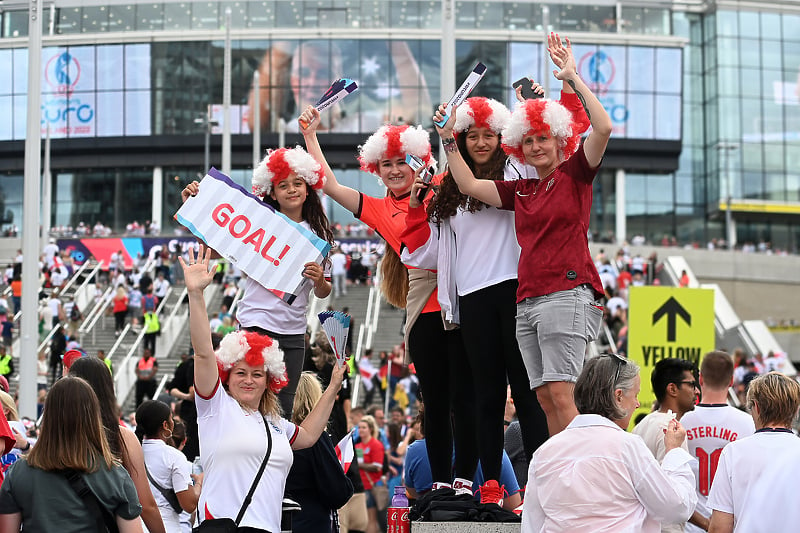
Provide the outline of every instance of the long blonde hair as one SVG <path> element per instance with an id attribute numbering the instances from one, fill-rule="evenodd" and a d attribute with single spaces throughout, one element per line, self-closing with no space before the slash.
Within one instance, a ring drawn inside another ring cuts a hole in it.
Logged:
<path id="1" fill-rule="evenodd" d="M 67 376 L 54 383 L 46 397 L 39 440 L 29 453 L 26 459 L 31 466 L 46 471 L 75 470 L 82 472 L 95 472 L 102 468 L 109 469 L 114 465 L 115 461 L 106 439 L 101 419 L 99 402 L 96 395 L 88 383 L 79 377 Z"/>
<path id="2" fill-rule="evenodd" d="M 310 413 L 321 397 L 323 393 L 321 384 L 316 376 L 313 372 L 303 372 L 299 379 L 294 400 L 292 414 L 292 422 L 299 426 Z"/>
<path id="3" fill-rule="evenodd" d="M 392 305 L 402 309 L 406 307 L 409 284 L 408 269 L 401 261 L 399 256 L 390 246 L 386 246 L 386 250 L 383 258 L 380 264 L 380 284 L 381 290 L 386 300 Z"/>
<path id="4" fill-rule="evenodd" d="M 6 418 L 10 421 L 20 421 L 18 413 L 14 400 L 11 395 L 3 391 L 0 391 L 0 402 L 4 411 L 7 410 Z"/>

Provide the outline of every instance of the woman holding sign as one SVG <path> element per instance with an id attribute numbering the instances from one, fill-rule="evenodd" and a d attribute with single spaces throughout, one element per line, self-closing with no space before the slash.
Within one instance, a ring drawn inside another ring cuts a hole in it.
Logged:
<path id="1" fill-rule="evenodd" d="M 320 121 L 318 111 L 309 105 L 298 120 L 308 125 L 303 133 L 308 150 L 323 166 L 327 180 L 323 191 L 381 235 L 387 242 L 386 252 L 381 265 L 382 290 L 390 304 L 407 308 L 406 347 L 415 367 L 426 406 L 425 415 L 426 427 L 431 428 L 426 442 L 435 488 L 458 486 L 473 477 L 477 462 L 476 431 L 471 371 L 465 358 L 461 336 L 457 331 L 445 330 L 437 297 L 437 278 L 435 272 L 421 269 L 407 269 L 400 261 L 400 236 L 405 227 L 405 221 L 414 174 L 406 162 L 406 153 L 422 159 L 426 167 L 435 166 L 427 133 L 420 127 L 386 125 L 373 134 L 360 148 L 359 160 L 362 170 L 377 175 L 388 189 L 385 198 L 370 197 L 339 183 L 325 160 L 316 135 L 316 128 Z M 452 466 L 452 456 L 455 443 L 455 475 Z"/>
<path id="2" fill-rule="evenodd" d="M 516 236 L 521 248 L 518 272 L 516 334 L 530 382 L 547 417 L 550 436 L 561 432 L 577 414 L 573 397 L 574 384 L 582 368 L 587 343 L 596 337 L 602 317 L 602 308 L 594 305 L 595 299 L 603 294 L 603 288 L 588 249 L 587 235 L 592 197 L 592 183 L 600 164 L 611 133 L 611 121 L 603 106 L 579 77 L 569 41 L 565 48 L 556 34 L 550 34 L 548 41 L 551 58 L 560 70 L 554 71 L 555 76 L 571 87 L 584 106 L 593 130 L 580 146 L 579 126 L 570 112 L 560 103 L 546 99 L 532 99 L 518 104 L 502 134 L 502 147 L 514 160 L 535 167 L 537 178 L 508 181 L 477 180 L 459 153 L 453 134 L 456 113 L 438 130 L 444 144 L 452 174 L 461 192 L 494 207 L 515 211 Z M 442 120 L 444 106 L 440 106 L 433 120 Z"/>
<path id="3" fill-rule="evenodd" d="M 267 335 L 279 342 L 284 353 L 289 383 L 279 394 L 281 410 L 287 416 L 291 416 L 295 392 L 302 368 L 305 351 L 306 311 L 311 287 L 318 298 L 325 298 L 332 292 L 327 258 L 322 266 L 313 262 L 304 264 L 303 275 L 307 280 L 300 288 L 297 295 L 285 294 L 267 289 L 251 278 L 246 278 L 244 295 L 238 305 L 236 317 L 243 329 Z M 299 146 L 292 149 L 282 148 L 270 152 L 254 171 L 252 182 L 253 193 L 269 205 L 326 241 L 333 244 L 333 237 L 329 223 L 316 190 L 321 188 L 325 180 L 321 166 Z M 199 183 L 193 182 L 183 190 L 183 201 L 199 192 Z"/>
<path id="4" fill-rule="evenodd" d="M 212 282 L 214 271 L 209 268 L 211 251 L 202 246 L 197 257 L 189 250 L 189 265 L 179 258 L 184 271 L 189 300 L 191 341 L 195 352 L 194 380 L 198 418 L 201 460 L 204 470 L 204 483 L 198 506 L 198 514 L 203 520 L 242 517 L 237 526 L 251 528 L 255 531 L 281 531 L 281 503 L 288 474 L 293 461 L 292 450 L 308 448 L 316 443 L 325 427 L 348 366 L 344 364 L 333 370 L 330 383 L 318 402 L 299 427 L 282 417 L 277 394 L 286 384 L 286 367 L 278 343 L 269 337 L 255 332 L 241 330 L 228 334 L 223 338 L 217 351 L 213 350 L 209 323 L 203 291 Z M 244 498 L 252 491 L 252 501 L 247 505 Z M 263 474 L 258 474 L 263 465 Z"/>

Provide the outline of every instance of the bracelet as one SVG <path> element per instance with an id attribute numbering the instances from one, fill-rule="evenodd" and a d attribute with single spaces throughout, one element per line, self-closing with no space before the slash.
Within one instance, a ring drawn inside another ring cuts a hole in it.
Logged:
<path id="1" fill-rule="evenodd" d="M 26 447 L 22 449 L 21 450 L 21 451 L 26 452 L 30 450 L 31 446 L 31 445 L 30 441 L 26 441 Z"/>
<path id="2" fill-rule="evenodd" d="M 504 426 L 509 426 L 511 423 L 512 422 L 504 419 L 503 424 L 504 422 Z"/>
<path id="3" fill-rule="evenodd" d="M 442 144 L 445 152 L 450 153 L 454 153 L 458 151 L 458 147 L 456 141 L 454 137 L 442 140 Z"/>

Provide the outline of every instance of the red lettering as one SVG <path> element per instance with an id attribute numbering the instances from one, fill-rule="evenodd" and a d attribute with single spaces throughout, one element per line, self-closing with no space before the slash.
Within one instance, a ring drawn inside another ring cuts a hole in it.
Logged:
<path id="1" fill-rule="evenodd" d="M 725 429 L 721 431 L 721 433 L 720 438 L 724 440 L 730 440 L 730 431 L 729 429 Z"/>
<path id="2" fill-rule="evenodd" d="M 265 233 L 262 228 L 258 228 L 258 229 L 248 236 L 242 243 L 247 244 L 253 243 L 255 251 L 257 254 L 260 250 Z"/>
<path id="3" fill-rule="evenodd" d="M 704 437 L 704 428 L 702 427 L 698 427 L 697 429 L 699 436 L 700 437 Z"/>
<path id="4" fill-rule="evenodd" d="M 687 440 L 689 440 L 689 441 L 693 440 L 692 430 L 689 430 L 687 433 Z"/>
<path id="5" fill-rule="evenodd" d="M 276 236 L 272 235 L 262 249 L 261 252 L 262 257 L 263 257 L 269 261 L 273 262 L 274 258 L 267 254 L 269 250 L 276 241 Z"/>
<path id="6" fill-rule="evenodd" d="M 237 215 L 231 222 L 229 227 L 229 231 L 231 235 L 237 238 L 240 238 L 244 235 L 250 230 L 251 224 L 249 220 L 246 216 L 242 215 Z M 237 231 L 236 226 L 241 220 L 245 223 L 244 227 L 242 231 Z"/>
<path id="7" fill-rule="evenodd" d="M 219 204 L 212 212 L 212 219 L 221 227 L 226 226 L 230 220 L 230 214 L 234 211 L 233 207 L 229 204 Z M 223 213 L 223 209 L 227 211 Z"/>
<path id="8" fill-rule="evenodd" d="M 736 440 L 737 440 L 738 434 L 736 433 L 731 433 L 729 441 L 730 440 L 732 442 Z"/>

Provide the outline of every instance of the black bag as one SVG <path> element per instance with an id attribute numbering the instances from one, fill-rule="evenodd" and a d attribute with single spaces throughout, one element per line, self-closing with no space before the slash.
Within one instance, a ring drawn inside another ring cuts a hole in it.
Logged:
<path id="1" fill-rule="evenodd" d="M 146 475 L 150 482 L 162 495 L 167 501 L 176 513 L 179 514 L 183 512 L 182 508 L 175 492 L 174 489 L 167 489 L 158 484 L 151 475 L 145 465 Z"/>
<path id="2" fill-rule="evenodd" d="M 73 489 L 82 500 L 95 520 L 96 527 L 96 531 L 100 533 L 120 533 L 115 518 L 107 508 L 101 505 L 97 497 L 91 490 L 80 472 L 73 470 L 66 470 L 63 473 Z"/>
<path id="3" fill-rule="evenodd" d="M 419 498 L 411 508 L 409 516 L 411 521 L 436 521 L 493 522 L 520 522 L 521 517 L 512 512 L 501 508 L 493 504 L 482 504 L 478 502 L 471 495 L 457 495 L 452 488 L 442 488 L 434 491 L 430 491 Z"/>
<path id="4" fill-rule="evenodd" d="M 254 492 L 261 478 L 271 454 L 272 446 L 272 438 L 269 426 L 269 422 L 265 419 L 266 428 L 268 443 L 267 451 L 261 465 L 259 470 L 254 479 L 235 520 L 229 518 L 209 519 L 203 520 L 200 525 L 192 529 L 192 533 L 236 533 L 239 529 L 239 525 L 247 508 L 251 502 Z M 252 530 L 250 527 L 246 529 Z"/>

